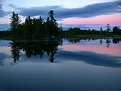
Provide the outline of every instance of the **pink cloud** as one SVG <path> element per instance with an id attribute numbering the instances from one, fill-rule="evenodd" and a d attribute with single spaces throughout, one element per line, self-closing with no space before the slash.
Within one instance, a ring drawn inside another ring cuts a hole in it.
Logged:
<path id="1" fill-rule="evenodd" d="M 65 24 L 108 24 L 117 25 L 121 25 L 121 17 L 120 16 L 121 14 L 115 14 L 113 15 L 106 15 L 98 16 L 90 18 L 81 18 L 77 17 L 73 18 L 67 18 L 63 19 L 60 23 Z"/>
<path id="2" fill-rule="evenodd" d="M 0 20 L 0 24 L 9 24 L 10 22 L 10 17 L 8 16 L 4 16 L 6 17 L 1 17 Z"/>

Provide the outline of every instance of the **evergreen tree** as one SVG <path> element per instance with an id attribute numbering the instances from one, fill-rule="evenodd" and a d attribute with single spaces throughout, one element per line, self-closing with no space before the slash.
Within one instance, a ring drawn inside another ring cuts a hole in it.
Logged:
<path id="1" fill-rule="evenodd" d="M 20 19 L 17 13 L 16 15 L 15 12 L 13 12 L 11 18 L 10 17 L 11 22 L 10 26 L 11 24 L 11 31 L 13 31 L 13 33 L 18 33 L 16 32 L 20 29 L 18 28 L 20 23 Z"/>
<path id="2" fill-rule="evenodd" d="M 54 13 L 53 10 L 50 10 L 50 12 L 48 12 L 49 17 L 48 15 L 46 22 L 42 19 L 41 15 L 39 18 L 33 18 L 33 19 L 29 16 L 24 20 L 26 21 L 22 24 L 20 24 L 20 20 L 18 14 L 15 14 L 15 12 L 12 13 L 11 20 L 11 31 L 12 31 L 18 35 L 21 35 L 25 37 L 31 38 L 40 37 L 40 36 L 43 37 L 43 36 L 50 37 L 57 37 L 59 33 L 59 30 L 58 25 L 54 17 Z"/>
<path id="3" fill-rule="evenodd" d="M 30 16 L 28 16 L 25 20 L 24 29 L 24 33 L 25 35 L 30 37 L 31 35 L 31 38 L 33 33 L 32 20 Z"/>
<path id="4" fill-rule="evenodd" d="M 54 17 L 54 13 L 53 10 L 50 10 L 48 13 L 50 20 L 49 28 L 51 32 L 50 33 L 51 35 L 56 36 L 59 32 L 59 30 L 58 25 Z"/>
<path id="5" fill-rule="evenodd" d="M 121 35 L 121 29 L 119 27 L 115 26 L 114 28 L 113 26 L 113 34 L 119 35 L 120 33 Z"/>

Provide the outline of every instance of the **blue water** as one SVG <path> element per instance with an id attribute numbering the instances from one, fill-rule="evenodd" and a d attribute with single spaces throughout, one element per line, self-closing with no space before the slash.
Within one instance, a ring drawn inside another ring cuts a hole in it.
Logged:
<path id="1" fill-rule="evenodd" d="M 77 40 L 65 40 L 57 42 L 53 41 L 40 42 L 36 41 L 32 42 L 15 41 L 0 40 L 0 91 L 121 91 L 121 40 L 117 41 L 113 39 L 108 39 L 108 42 L 106 39 L 86 40 L 82 39 L 81 41 L 80 38 L 77 42 Z"/>

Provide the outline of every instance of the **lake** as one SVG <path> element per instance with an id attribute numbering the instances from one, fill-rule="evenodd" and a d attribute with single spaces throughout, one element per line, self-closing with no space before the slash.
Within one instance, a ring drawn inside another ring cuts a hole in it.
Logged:
<path id="1" fill-rule="evenodd" d="M 116 39 L 108 38 L 106 39 L 60 39 L 40 40 L 42 41 L 36 40 L 26 40 L 28 41 L 22 40 L 0 40 L 0 91 L 121 91 L 121 39 Z"/>

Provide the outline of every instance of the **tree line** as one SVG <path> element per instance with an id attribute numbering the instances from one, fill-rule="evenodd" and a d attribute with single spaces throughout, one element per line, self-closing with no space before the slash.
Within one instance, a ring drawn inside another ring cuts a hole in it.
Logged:
<path id="1" fill-rule="evenodd" d="M 10 31 L 4 31 L 0 32 L 0 37 L 2 36 L 6 38 L 6 37 L 11 38 L 11 37 L 18 38 L 27 38 L 31 39 L 42 38 L 54 37 L 53 38 L 59 37 L 66 38 L 70 37 L 89 36 L 87 37 L 94 36 L 99 36 L 97 37 L 101 36 L 103 37 L 119 35 L 120 37 L 121 33 L 121 29 L 117 26 L 114 26 L 112 30 L 110 28 L 109 24 L 107 24 L 107 28 L 106 30 L 102 30 L 102 28 L 100 28 L 100 31 L 88 29 L 89 30 L 83 30 L 77 27 L 73 28 L 68 28 L 70 29 L 65 30 L 61 27 L 59 27 L 57 22 L 55 18 L 54 19 L 54 15 L 55 15 L 53 10 L 50 10 L 48 13 L 48 18 L 47 16 L 46 20 L 41 17 L 41 16 L 38 18 L 33 18 L 30 16 L 29 16 L 25 18 L 25 22 L 21 23 L 21 19 L 20 19 L 19 15 L 14 12 L 12 14 L 10 18 L 11 22 L 10 23 Z"/>
<path id="2" fill-rule="evenodd" d="M 12 15 L 10 19 L 11 21 L 10 26 L 11 24 L 11 29 L 10 29 L 15 36 L 16 38 L 16 36 L 23 37 L 33 38 L 48 37 L 57 37 L 59 33 L 58 23 L 56 21 L 54 17 L 54 13 L 53 10 L 51 10 L 48 12 L 48 16 L 46 20 L 44 20 L 41 16 L 38 18 L 31 18 L 30 16 L 26 17 L 25 22 L 23 23 L 20 22 L 20 17 L 14 12 L 13 11 Z"/>
<path id="3" fill-rule="evenodd" d="M 98 36 L 102 37 L 100 36 L 105 37 L 119 35 L 120 37 L 121 33 L 121 29 L 117 26 L 114 26 L 112 30 L 108 28 L 106 30 L 102 30 L 102 28 L 100 28 L 100 31 L 93 29 L 94 30 L 89 29 L 87 30 L 83 30 L 77 27 L 66 29 L 68 30 L 63 30 L 61 33 L 62 36 L 67 38 L 70 37 L 74 37 L 83 36 L 81 37 L 86 36 L 90 37 L 92 36 L 96 36 L 100 37 Z"/>

